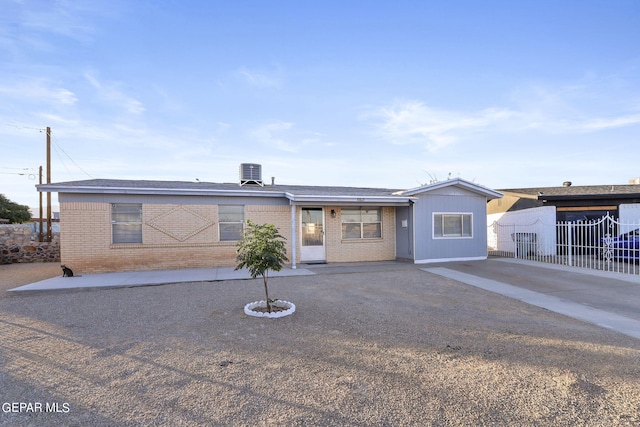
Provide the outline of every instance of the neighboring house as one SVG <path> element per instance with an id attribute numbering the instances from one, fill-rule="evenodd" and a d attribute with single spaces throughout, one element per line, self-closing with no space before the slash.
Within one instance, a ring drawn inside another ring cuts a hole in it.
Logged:
<path id="1" fill-rule="evenodd" d="M 488 203 L 488 233 L 489 249 L 492 254 L 503 252 L 514 252 L 514 248 L 520 244 L 534 246 L 536 254 L 544 256 L 562 254 L 567 250 L 568 245 L 582 246 L 591 250 L 598 245 L 599 239 L 608 233 L 621 234 L 629 230 L 632 224 L 637 224 L 640 219 L 640 179 L 635 179 L 628 185 L 573 186 L 570 182 L 565 182 L 562 186 L 552 187 L 525 188 L 498 190 L 505 195 L 501 200 L 493 200 Z M 618 225 L 617 229 L 611 229 L 612 223 L 600 220 L 608 215 Z M 579 228 L 572 228 L 571 236 L 566 232 L 569 228 L 562 224 L 584 224 Z"/>
<path id="2" fill-rule="evenodd" d="M 99 179 L 38 185 L 38 191 L 59 193 L 62 262 L 79 272 L 96 272 L 236 266 L 236 244 L 247 221 L 275 224 L 287 240 L 287 252 L 293 268 L 299 263 L 351 262 L 405 259 L 418 263 L 483 259 L 487 258 L 486 211 L 487 201 L 501 197 L 500 193 L 461 179 L 453 179 L 409 190 L 369 188 L 283 185 L 263 185 L 259 165 L 252 165 L 251 176 L 245 175 L 247 164 L 242 164 L 239 183 L 220 183 Z"/>
<path id="3" fill-rule="evenodd" d="M 572 186 L 570 182 L 565 182 L 562 186 L 551 187 L 510 189 L 498 190 L 505 195 L 502 199 L 490 201 L 487 208 L 489 214 L 494 214 L 506 212 L 511 212 L 534 207 L 551 206 L 555 207 L 556 215 L 556 221 L 581 221 L 599 219 L 608 213 L 616 218 L 624 214 L 626 206 L 640 204 L 640 187 L 637 180 L 631 180 L 636 184 L 619 185 Z"/>

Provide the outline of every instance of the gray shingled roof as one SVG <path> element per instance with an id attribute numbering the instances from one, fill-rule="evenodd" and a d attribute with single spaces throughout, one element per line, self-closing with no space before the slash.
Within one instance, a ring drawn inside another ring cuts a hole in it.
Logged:
<path id="1" fill-rule="evenodd" d="M 409 190 L 398 189 L 359 187 L 287 185 L 241 185 L 237 183 L 220 183 L 176 181 L 127 180 L 113 179 L 96 179 L 36 185 L 38 191 L 45 192 L 102 194 L 175 195 L 230 196 L 272 197 L 283 197 L 296 202 L 336 202 L 350 204 L 362 202 L 392 205 L 398 205 L 410 202 L 416 194 L 432 191 L 447 186 L 458 186 L 483 195 L 490 199 L 503 196 L 501 194 L 473 183 L 458 178 Z"/>
<path id="2" fill-rule="evenodd" d="M 614 196 L 640 196 L 640 185 L 606 185 L 584 186 L 572 186 L 567 187 L 563 186 L 553 187 L 521 188 L 509 189 L 505 189 L 497 190 L 503 193 L 511 193 L 524 194 L 533 196 L 554 197 L 580 197 L 603 196 L 611 197 Z"/>
<path id="3" fill-rule="evenodd" d="M 396 196 L 392 193 L 402 190 L 394 189 L 355 187 L 320 186 L 284 185 L 247 185 L 241 186 L 237 183 L 222 183 L 175 181 L 130 180 L 108 179 L 90 179 L 92 180 L 72 181 L 50 184 L 58 189 L 53 191 L 61 192 L 65 189 L 122 189 L 135 189 L 139 190 L 150 189 L 158 190 L 162 189 L 173 190 L 205 190 L 216 190 L 242 192 L 268 192 L 288 193 L 300 195 L 335 196 L 358 196 L 385 197 Z"/>

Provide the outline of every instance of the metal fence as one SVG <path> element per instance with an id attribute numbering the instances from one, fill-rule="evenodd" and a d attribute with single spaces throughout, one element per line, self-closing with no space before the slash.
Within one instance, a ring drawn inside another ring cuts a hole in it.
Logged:
<path id="1" fill-rule="evenodd" d="M 640 221 L 621 222 L 608 214 L 598 220 L 579 222 L 559 222 L 552 224 L 546 224 L 539 220 L 527 225 L 495 222 L 488 226 L 488 252 L 490 256 L 507 257 L 600 270 L 640 275 L 640 266 L 638 262 L 640 258 Z"/>

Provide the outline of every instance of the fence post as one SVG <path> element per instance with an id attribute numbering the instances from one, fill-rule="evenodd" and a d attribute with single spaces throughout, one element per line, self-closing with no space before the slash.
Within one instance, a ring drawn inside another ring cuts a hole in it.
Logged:
<path id="1" fill-rule="evenodd" d="M 573 266 L 572 252 L 573 252 L 572 231 L 572 222 L 567 222 L 567 242 L 568 260 L 568 264 L 569 266 Z"/>

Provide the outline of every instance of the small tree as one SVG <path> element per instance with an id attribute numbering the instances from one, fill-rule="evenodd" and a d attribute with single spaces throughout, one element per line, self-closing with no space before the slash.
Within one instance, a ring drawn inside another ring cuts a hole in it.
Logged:
<path id="1" fill-rule="evenodd" d="M 10 200 L 3 194 L 0 194 L 0 218 L 4 219 L 8 219 L 10 223 L 23 223 L 28 221 L 31 219 L 31 215 L 29 211 L 29 207 L 25 205 L 21 205 Z"/>
<path id="2" fill-rule="evenodd" d="M 286 254 L 285 239 L 279 232 L 274 224 L 256 224 L 249 220 L 243 236 L 237 246 L 237 260 L 239 263 L 234 270 L 238 270 L 246 267 L 254 279 L 259 276 L 263 277 L 264 288 L 265 292 L 267 311 L 271 312 L 272 310 L 268 292 L 268 270 L 279 271 L 282 269 L 284 263 L 288 261 Z"/>

